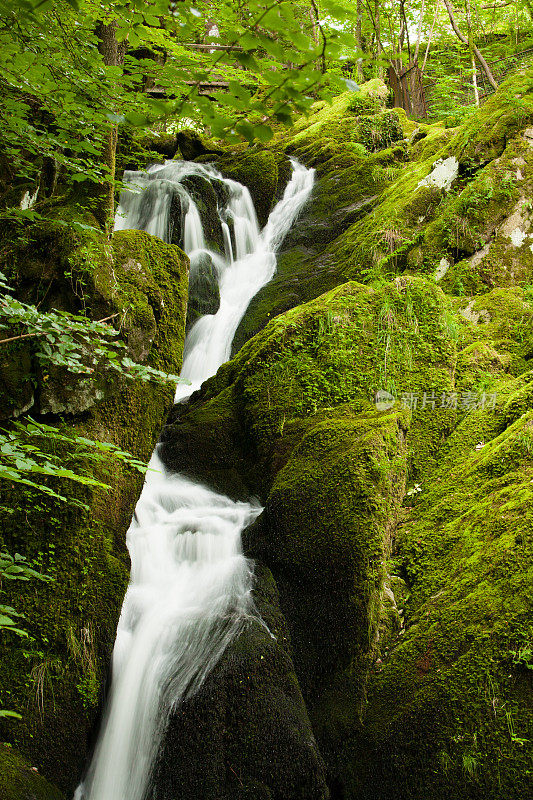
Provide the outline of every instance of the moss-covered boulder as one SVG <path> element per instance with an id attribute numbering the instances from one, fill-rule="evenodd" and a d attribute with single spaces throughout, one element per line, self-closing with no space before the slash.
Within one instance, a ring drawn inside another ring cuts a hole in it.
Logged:
<path id="1" fill-rule="evenodd" d="M 533 124 L 533 71 L 530 66 L 526 66 L 510 76 L 488 100 L 476 114 L 470 116 L 451 142 L 450 147 L 465 168 L 476 168 L 501 155 L 510 139 Z"/>
<path id="2" fill-rule="evenodd" d="M 58 789 L 49 783 L 38 773 L 37 769 L 33 767 L 11 748 L 4 744 L 0 744 L 0 792 L 3 800 L 64 800 Z"/>
<path id="3" fill-rule="evenodd" d="M 64 483 L 59 487 L 67 502 L 3 481 L 1 539 L 10 551 L 25 555 L 54 580 L 36 588 L 32 583 L 9 586 L 9 603 L 25 614 L 31 638 L 27 646 L 18 646 L 13 636 L 4 633 L 1 645 L 2 669 L 0 707 L 21 710 L 22 721 L 2 720 L 1 737 L 17 746 L 39 770 L 70 796 L 80 777 L 104 687 L 117 622 L 128 577 L 128 560 L 124 539 L 143 481 L 142 474 L 110 458 L 80 457 L 79 446 L 44 440 L 38 444 L 64 465 L 109 484 L 109 489 Z M 131 356 L 156 369 L 175 374 L 181 365 L 187 296 L 188 260 L 180 250 L 142 232 L 122 230 L 108 242 L 99 234 L 55 221 L 29 230 L 27 242 L 18 242 L 7 258 L 22 297 L 37 302 L 42 285 L 48 289 L 40 307 L 79 311 L 78 302 L 96 319 L 117 313 L 123 320 L 122 332 Z M 103 373 L 106 391 L 99 395 L 98 383 L 86 385 L 62 369 L 46 370 L 32 367 L 30 373 L 35 392 L 33 413 L 47 412 L 46 420 L 60 426 L 62 432 L 110 443 L 146 462 L 149 458 L 173 398 L 173 384 L 154 384 Z M 50 412 L 67 412 L 68 418 L 52 416 Z"/>
<path id="4" fill-rule="evenodd" d="M 388 652 L 382 653 L 370 679 L 368 704 L 360 734 L 347 743 L 339 758 L 348 764 L 348 796 L 388 800 L 459 797 L 521 800 L 530 794 L 532 759 L 529 745 L 533 732 L 531 629 L 533 550 L 530 498 L 533 469 L 530 444 L 533 414 L 528 400 L 505 422 L 501 414 L 526 387 L 532 373 L 510 383 L 495 383 L 496 406 L 468 413 L 444 447 L 441 464 L 413 507 L 407 508 L 398 531 L 396 563 L 407 577 L 410 593 L 404 607 L 405 627 Z"/>
<path id="5" fill-rule="evenodd" d="M 192 399 L 187 408 L 177 408 L 164 434 L 166 456 L 173 468 L 215 481 L 220 489 L 228 491 L 221 483 L 232 457 L 239 471 L 243 459 L 252 462 L 246 476 L 248 485 L 266 495 L 276 474 L 301 436 L 308 421 L 330 409 L 352 401 L 373 403 L 378 390 L 389 391 L 398 399 L 405 392 L 446 390 L 452 388 L 456 354 L 452 310 L 442 291 L 430 281 L 415 276 L 398 279 L 377 289 L 353 282 L 344 285 L 271 321 L 264 330 L 247 343 Z M 200 442 L 206 436 L 213 459 L 209 462 Z"/>
<path id="6" fill-rule="evenodd" d="M 321 421 L 309 427 L 286 464 L 278 473 L 268 497 L 263 517 L 245 536 L 246 551 L 273 569 L 294 646 L 295 665 L 316 735 L 325 757 L 338 746 L 337 738 L 342 727 L 357 719 L 364 698 L 367 663 L 376 635 L 384 576 L 383 563 L 391 545 L 391 533 L 398 505 L 405 489 L 407 412 L 378 413 L 373 407 L 363 410 L 343 405 Z"/>

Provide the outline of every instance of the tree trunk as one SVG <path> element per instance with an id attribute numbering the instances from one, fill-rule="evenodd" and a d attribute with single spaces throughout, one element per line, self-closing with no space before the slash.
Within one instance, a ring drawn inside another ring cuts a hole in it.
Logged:
<path id="1" fill-rule="evenodd" d="M 374 25 L 376 36 L 376 48 L 375 52 L 377 61 L 380 59 L 382 50 L 381 47 L 381 26 L 380 9 L 379 0 L 375 0 L 374 9 Z M 381 78 L 383 77 L 381 65 L 377 64 L 377 77 Z"/>
<path id="2" fill-rule="evenodd" d="M 473 33 L 472 28 L 470 6 L 470 0 L 466 0 L 466 16 L 468 31 L 468 44 L 470 52 L 472 68 L 472 82 L 474 93 L 475 103 L 478 108 L 480 105 L 480 101 L 477 80 L 477 74 L 474 50 Z"/>
<path id="3" fill-rule="evenodd" d="M 425 54 L 421 70 L 422 75 L 424 73 L 431 45 L 434 30 L 437 20 L 440 0 L 436 0 L 433 22 L 429 34 Z"/>
<path id="4" fill-rule="evenodd" d="M 102 152 L 103 162 L 107 175 L 101 185 L 96 187 L 94 196 L 96 201 L 94 211 L 95 217 L 105 231 L 110 232 L 113 226 L 114 212 L 115 171 L 118 130 L 117 124 L 110 124 Z M 124 62 L 124 58 L 127 47 L 126 41 L 119 43 L 116 37 L 117 22 L 106 24 L 99 22 L 95 30 L 98 41 L 98 49 L 106 66 L 121 66 Z"/>
<path id="5" fill-rule="evenodd" d="M 362 19 L 363 17 L 362 0 L 357 0 L 356 13 L 356 38 L 357 48 L 360 52 L 364 50 L 364 45 L 362 31 Z M 364 81 L 363 68 L 363 63 L 362 58 L 358 58 L 356 70 L 358 80 Z"/>
<path id="6" fill-rule="evenodd" d="M 498 85 L 485 59 L 482 55 L 477 47 L 473 44 L 473 50 L 477 59 L 482 67 L 491 86 L 496 90 L 498 89 Z M 457 24 L 452 7 L 451 0 L 444 0 L 450 20 L 452 28 L 457 36 L 464 44 L 468 46 L 468 40 L 460 30 Z"/>
<path id="7" fill-rule="evenodd" d="M 308 11 L 311 25 L 311 31 L 313 40 L 316 46 L 318 44 L 318 31 L 316 22 L 315 9 L 311 6 Z"/>
<path id="8" fill-rule="evenodd" d="M 421 5 L 419 21 L 417 33 L 417 37 L 413 59 L 413 63 L 416 64 L 418 63 L 418 59 L 421 41 L 423 25 L 423 20 L 425 9 L 425 0 L 422 0 Z"/>

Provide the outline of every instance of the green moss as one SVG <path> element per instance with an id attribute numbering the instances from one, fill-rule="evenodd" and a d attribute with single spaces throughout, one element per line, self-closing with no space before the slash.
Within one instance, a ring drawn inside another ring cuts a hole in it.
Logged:
<path id="1" fill-rule="evenodd" d="M 70 501 L 64 504 L 5 483 L 2 488 L 2 505 L 13 509 L 2 521 L 1 537 L 11 551 L 23 553 L 55 580 L 36 589 L 31 584 L 10 588 L 10 603 L 25 613 L 32 638 L 26 652 L 6 640 L 1 644 L 3 669 L 0 707 L 19 709 L 24 714 L 21 722 L 2 721 L 2 735 L 11 741 L 69 795 L 82 774 L 87 736 L 95 720 L 98 699 L 105 681 L 119 613 L 128 576 L 125 536 L 143 480 L 142 475 L 114 462 L 80 462 L 75 452 L 63 447 L 54 451 L 64 465 L 83 470 L 111 485 L 109 490 L 80 489 L 79 485 L 62 485 L 62 492 Z M 155 368 L 176 374 L 181 364 L 187 295 L 187 259 L 179 250 L 143 232 L 121 231 L 92 260 L 93 272 L 89 273 L 90 248 L 98 239 L 79 240 L 77 232 L 65 237 L 61 258 L 53 261 L 53 253 L 19 250 L 16 254 L 17 273 L 29 292 L 50 263 L 48 303 L 66 293 L 71 280 L 62 272 L 68 264 L 75 277 L 83 267 L 89 277 L 83 288 L 88 307 L 105 317 L 116 311 L 125 314 L 122 331 L 132 355 Z M 93 395 L 88 403 L 85 388 L 76 379 L 58 370 L 42 377 L 37 373 L 39 405 L 68 410 L 71 416 L 63 425 L 64 431 L 111 443 L 147 462 L 173 398 L 173 386 L 113 379 L 103 399 Z M 74 504 L 75 500 L 87 503 L 87 511 Z"/>
<path id="2" fill-rule="evenodd" d="M 411 161 L 425 161 L 430 158 L 436 156 L 451 139 L 453 135 L 453 130 L 445 129 L 442 123 L 434 123 L 436 124 L 419 126 L 411 135 L 411 145 L 409 151 Z"/>
<path id="3" fill-rule="evenodd" d="M 460 298 L 455 302 L 460 322 L 460 348 L 463 352 L 458 362 L 457 385 L 462 386 L 473 385 L 475 371 L 480 368 L 490 372 L 505 371 L 517 376 L 530 369 L 529 360 L 533 351 L 533 340 L 531 334 L 531 322 L 533 309 L 527 295 L 520 288 L 512 289 L 501 288 L 473 298 Z"/>
<path id="4" fill-rule="evenodd" d="M 61 800 L 62 796 L 59 791 L 38 774 L 21 756 L 9 747 L 0 743 L 0 792 L 3 800 L 21 800 L 25 798 L 32 798 L 32 800 Z"/>
<path id="5" fill-rule="evenodd" d="M 250 191 L 260 224 L 265 225 L 274 200 L 278 195 L 278 181 L 280 177 L 279 165 L 281 160 L 273 151 L 254 149 L 248 151 L 227 153 L 217 157 L 207 156 L 201 160 L 211 162 L 226 177 L 244 184 Z"/>
<path id="6" fill-rule="evenodd" d="M 495 411 L 477 410 L 467 416 L 447 442 L 443 462 L 398 531 L 399 557 L 408 578 L 411 592 L 405 608 L 406 630 L 372 678 L 368 706 L 360 737 L 354 737 L 349 758 L 353 760 L 351 791 L 365 798 L 415 798 L 456 796 L 467 787 L 471 798 L 521 798 L 529 794 L 531 759 L 527 744 L 533 732 L 533 716 L 530 703 L 531 675 L 513 655 L 531 641 L 531 579 L 533 574 L 531 524 L 531 483 L 533 472 L 531 433 L 533 421 L 529 410 L 501 433 L 498 406 Z M 372 788 L 364 784 L 372 770 Z"/>

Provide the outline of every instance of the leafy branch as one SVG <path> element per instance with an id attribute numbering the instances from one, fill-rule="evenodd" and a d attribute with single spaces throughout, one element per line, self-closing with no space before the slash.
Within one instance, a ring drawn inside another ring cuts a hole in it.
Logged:
<path id="1" fill-rule="evenodd" d="M 106 322 L 122 315 L 118 312 L 99 321 L 93 321 L 84 316 L 58 311 L 44 313 L 32 305 L 6 294 L 0 297 L 0 331 L 23 327 L 24 332 L 0 339 L 0 347 L 24 339 L 36 338 L 35 355 L 41 364 L 63 367 L 74 374 L 91 375 L 99 368 L 112 370 L 129 379 L 139 379 L 145 382 L 152 380 L 159 382 L 179 382 L 179 377 L 133 361 L 125 352 L 127 345 L 116 338 L 121 333 Z M 5 276 L 0 272 L 0 289 L 9 290 Z"/>
<path id="2" fill-rule="evenodd" d="M 4 546 L 0 546 L 0 595 L 5 593 L 1 588 L 4 581 L 27 581 L 31 580 L 50 581 L 51 578 L 34 570 L 25 557 L 17 553 L 11 555 Z M 25 619 L 24 615 L 16 611 L 12 606 L 0 603 L 0 634 L 4 632 L 11 633 L 21 638 L 28 638 L 28 633 L 20 625 Z M 21 715 L 16 712 L 0 708 L 0 718 L 11 718 L 20 719 Z"/>

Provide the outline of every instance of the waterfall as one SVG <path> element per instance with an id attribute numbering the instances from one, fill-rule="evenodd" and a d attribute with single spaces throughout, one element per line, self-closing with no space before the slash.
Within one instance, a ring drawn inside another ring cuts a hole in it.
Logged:
<path id="1" fill-rule="evenodd" d="M 183 700 L 194 694 L 253 612 L 251 566 L 241 551 L 241 532 L 262 510 L 256 502 L 236 502 L 184 477 L 167 471 L 155 450 L 127 537 L 127 544 L 131 559 L 131 574 L 120 617 L 112 660 L 112 684 L 99 738 L 89 770 L 75 793 L 75 800 L 147 800 L 150 777 L 171 711 Z M 186 337 L 182 378 L 189 382 L 177 385 L 176 400 L 182 402 L 228 359 L 235 331 L 252 297 L 270 280 L 276 269 L 276 251 L 310 195 L 315 174 L 293 160 L 293 174 L 282 199 L 274 208 L 263 231 L 259 230 L 255 210 L 247 188 L 223 177 L 211 166 L 171 161 L 143 172 L 127 172 L 114 229 L 143 229 L 169 242 L 171 235 L 173 199 L 178 197 L 184 210 L 183 243 L 191 258 L 191 271 L 199 254 L 209 254 L 219 276 L 220 306 L 216 314 L 200 317 Z M 218 210 L 225 254 L 208 251 L 198 207 L 181 181 L 188 176 L 199 176 L 223 184 L 225 202 L 219 201 Z"/>

